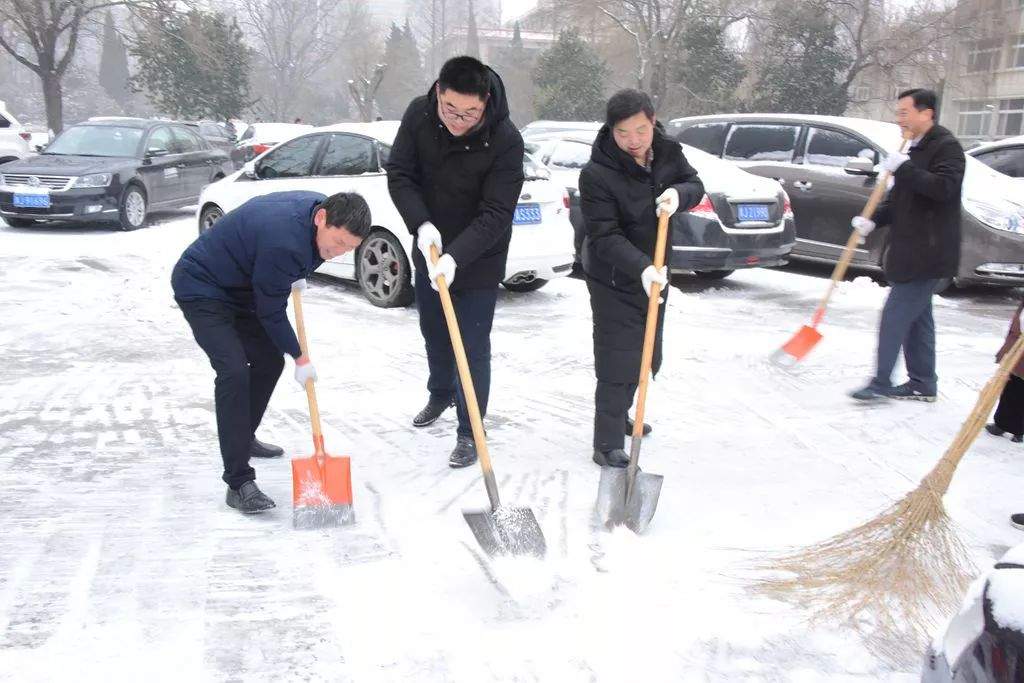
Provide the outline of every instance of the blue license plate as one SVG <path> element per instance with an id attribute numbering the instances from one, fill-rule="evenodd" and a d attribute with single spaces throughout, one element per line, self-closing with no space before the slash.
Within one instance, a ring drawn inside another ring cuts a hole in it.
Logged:
<path id="1" fill-rule="evenodd" d="M 513 224 L 517 225 L 532 224 L 538 224 L 542 222 L 541 210 L 539 204 L 518 204 L 514 210 Z"/>
<path id="2" fill-rule="evenodd" d="M 769 205 L 757 204 L 738 204 L 738 220 L 741 222 L 755 221 L 760 222 L 769 222 L 770 218 L 769 209 Z"/>
<path id="3" fill-rule="evenodd" d="M 51 203 L 49 194 L 23 194 L 15 193 L 13 196 L 13 205 L 17 208 L 50 208 Z"/>

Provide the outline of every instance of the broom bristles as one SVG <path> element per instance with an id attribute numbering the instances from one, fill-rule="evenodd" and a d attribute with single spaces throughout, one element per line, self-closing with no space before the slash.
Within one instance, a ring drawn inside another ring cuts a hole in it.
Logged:
<path id="1" fill-rule="evenodd" d="M 879 657 L 896 667 L 919 663 L 926 644 L 941 620 L 954 610 L 976 569 L 941 501 L 959 463 L 982 428 L 1011 371 L 1024 353 L 1023 334 L 999 364 L 998 370 L 981 391 L 974 408 L 941 460 L 913 491 L 868 522 L 812 546 L 771 559 L 758 567 L 783 574 L 759 580 L 754 587 L 764 594 L 799 604 L 809 610 L 813 621 L 837 621 L 850 625 Z"/>

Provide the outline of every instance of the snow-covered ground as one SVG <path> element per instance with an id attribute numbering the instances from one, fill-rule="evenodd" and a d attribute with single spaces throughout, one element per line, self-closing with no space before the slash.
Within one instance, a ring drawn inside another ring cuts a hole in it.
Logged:
<path id="1" fill-rule="evenodd" d="M 589 304 L 583 283 L 565 279 L 527 296 L 501 292 L 495 324 L 489 437 L 503 497 L 535 509 L 550 548 L 546 561 L 485 562 L 459 511 L 487 503 L 478 468 L 450 471 L 446 460 L 454 440 L 454 410 L 423 431 L 409 425 L 425 398 L 425 358 L 414 310 L 376 310 L 351 286 L 316 279 L 306 297 L 306 313 L 329 451 L 353 456 L 357 526 L 300 533 L 291 528 L 289 460 L 256 462 L 259 483 L 280 505 L 272 514 L 248 519 L 225 507 L 212 410 L 212 373 L 170 296 L 169 269 L 196 232 L 192 215 L 178 213 L 134 234 L 78 228 L 0 229 L 0 520 L 0 677 L 13 680 L 662 681 L 916 680 L 916 670 L 889 671 L 843 628 L 808 624 L 802 611 L 751 593 L 746 566 L 765 552 L 821 539 L 866 519 L 911 488 L 942 454 L 989 376 L 1018 293 L 978 292 L 938 299 L 940 402 L 862 407 L 845 396 L 869 376 L 883 289 L 865 278 L 843 285 L 825 322 L 825 340 L 793 374 L 777 370 L 765 358 L 805 321 L 826 284 L 821 269 L 743 272 L 716 284 L 683 279 L 669 301 L 665 369 L 652 386 L 642 465 L 666 477 L 659 508 L 647 536 L 597 531 L 592 514 L 600 471 L 590 460 L 593 385 Z M 1024 508 L 1024 447 L 983 434 L 960 467 L 945 503 L 983 566 L 1023 539 L 1005 520 Z M 291 379 L 289 365 L 268 410 L 260 436 L 299 457 L 312 450 L 304 395 Z"/>

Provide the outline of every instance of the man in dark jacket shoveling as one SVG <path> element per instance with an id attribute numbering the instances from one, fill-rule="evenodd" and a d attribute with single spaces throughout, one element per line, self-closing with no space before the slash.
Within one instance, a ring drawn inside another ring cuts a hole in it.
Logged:
<path id="1" fill-rule="evenodd" d="M 512 219 L 524 179 L 523 168 L 524 144 L 510 117 L 504 87 L 497 74 L 474 58 L 463 56 L 446 61 L 429 93 L 412 101 L 404 115 L 386 166 L 391 197 L 418 246 L 413 252 L 416 303 L 429 366 L 428 403 L 412 421 L 418 428 L 433 423 L 444 410 L 457 402 L 458 425 L 456 445 L 448 461 L 452 468 L 471 466 L 477 458 L 468 411 L 458 382 L 453 352 L 437 289 L 436 276 L 444 275 L 452 296 L 482 417 L 486 414 L 490 382 L 490 337 L 499 283 L 503 280 L 511 234 Z M 443 254 L 435 267 L 430 261 L 431 245 Z"/>
<path id="2" fill-rule="evenodd" d="M 256 197 L 223 216 L 186 249 L 173 269 L 172 282 L 175 298 L 193 332 L 196 342 L 207 355 L 215 372 L 215 412 L 229 506 L 245 513 L 258 513 L 276 506 L 255 484 L 255 470 L 249 464 L 250 457 L 275 457 L 283 454 L 282 449 L 259 442 L 254 436 L 284 366 L 284 353 L 295 359 L 295 379 L 303 388 L 308 379 L 316 379 L 315 368 L 303 353 L 285 312 L 292 286 L 304 287 L 306 277 L 324 261 L 354 250 L 370 231 L 370 210 L 359 194 L 341 193 L 328 197 L 315 192 L 291 191 Z"/>
<path id="3" fill-rule="evenodd" d="M 881 165 L 893 175 L 893 187 L 871 221 L 859 216 L 852 220 L 852 227 L 865 237 L 878 225 L 889 225 L 883 274 L 890 283 L 890 292 L 881 315 L 875 376 L 867 386 L 850 395 L 861 402 L 888 398 L 935 402 L 937 395 L 935 328 L 932 311 L 932 296 L 941 282 L 956 275 L 959 266 L 961 190 L 965 169 L 965 155 L 956 137 L 948 130 L 936 124 L 937 96 L 931 90 L 913 89 L 900 93 L 897 106 L 897 122 L 912 142 L 908 154 L 890 152 Z M 901 347 L 910 381 L 893 388 L 891 378 Z"/>
<path id="4" fill-rule="evenodd" d="M 593 460 L 601 466 L 626 467 L 629 459 L 622 447 L 624 435 L 633 432 L 627 415 L 638 385 L 645 323 L 651 284 L 658 281 L 664 288 L 668 283 L 668 264 L 659 271 L 653 265 L 659 210 L 671 214 L 698 204 L 704 194 L 703 184 L 684 156 L 681 146 L 666 136 L 658 123 L 649 96 L 636 90 L 623 90 L 608 101 L 606 121 L 593 144 L 591 159 L 581 172 L 579 183 L 585 234 L 582 250 L 582 263 L 591 299 L 596 380 Z M 661 342 L 665 308 L 660 307 L 652 371 L 656 373 L 661 364 Z M 666 252 L 666 264 L 670 263 L 671 245 Z M 663 302 L 669 290 L 662 289 Z"/>

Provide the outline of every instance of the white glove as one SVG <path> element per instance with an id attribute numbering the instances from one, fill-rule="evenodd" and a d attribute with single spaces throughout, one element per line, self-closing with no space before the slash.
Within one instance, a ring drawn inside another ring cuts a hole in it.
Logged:
<path id="1" fill-rule="evenodd" d="M 663 212 L 671 217 L 678 209 L 680 204 L 678 191 L 673 188 L 667 188 L 656 200 L 657 204 L 656 213 Z"/>
<path id="2" fill-rule="evenodd" d="M 663 288 L 668 285 L 667 265 L 658 270 L 652 265 L 645 268 L 641 275 L 641 280 L 645 294 L 650 294 L 652 284 L 657 283 Z"/>
<path id="3" fill-rule="evenodd" d="M 909 156 L 900 152 L 890 152 L 881 163 L 882 168 L 891 174 L 895 174 L 896 170 L 905 162 L 909 161 Z"/>
<path id="4" fill-rule="evenodd" d="M 1024 309 L 1022 309 L 1021 312 L 1018 317 L 1018 321 L 1020 329 L 1024 330 Z"/>
<path id="5" fill-rule="evenodd" d="M 417 246 L 423 255 L 428 267 L 431 262 L 430 245 L 436 246 L 439 254 L 443 251 L 442 239 L 439 230 L 430 222 L 426 222 L 419 227 L 417 231 Z"/>
<path id="6" fill-rule="evenodd" d="M 314 365 L 308 361 L 303 364 L 296 363 L 294 375 L 295 379 L 303 389 L 304 389 L 308 380 L 317 381 L 317 374 Z"/>
<path id="7" fill-rule="evenodd" d="M 292 285 L 292 290 L 297 290 L 301 292 L 305 292 L 308 288 L 307 280 L 303 278 L 295 281 Z"/>
<path id="8" fill-rule="evenodd" d="M 436 264 L 431 264 L 428 259 L 428 274 L 433 290 L 438 291 L 437 277 L 444 275 L 446 284 L 450 287 L 455 277 L 456 263 L 450 254 L 442 254 Z"/>
<path id="9" fill-rule="evenodd" d="M 853 218 L 851 222 L 852 228 L 858 232 L 862 239 L 867 237 L 875 228 L 876 226 L 875 222 L 870 219 L 858 215 Z"/>

